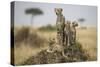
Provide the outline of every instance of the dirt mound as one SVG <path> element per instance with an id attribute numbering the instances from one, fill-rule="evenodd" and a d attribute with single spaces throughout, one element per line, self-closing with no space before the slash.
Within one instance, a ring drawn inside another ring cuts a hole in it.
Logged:
<path id="1" fill-rule="evenodd" d="M 50 53 L 45 50 L 40 51 L 36 56 L 33 56 L 31 57 L 21 64 L 22 65 L 26 65 L 39 64 L 48 64 L 59 63 L 72 62 L 76 62 L 87 61 L 89 56 L 86 54 L 85 53 L 80 44 L 78 43 L 69 47 L 66 47 L 65 52 L 65 56 L 66 54 L 67 58 L 63 57 L 61 52 L 56 52 L 58 51 L 51 53 Z"/>

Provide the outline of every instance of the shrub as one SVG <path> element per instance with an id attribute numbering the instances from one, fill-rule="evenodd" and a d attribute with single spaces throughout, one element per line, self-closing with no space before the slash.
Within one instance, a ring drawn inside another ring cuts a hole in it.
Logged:
<path id="1" fill-rule="evenodd" d="M 21 43 L 24 43 L 25 45 L 29 45 L 33 47 L 39 47 L 43 46 L 46 41 L 46 39 L 42 37 L 40 37 L 37 33 L 33 31 L 33 33 L 30 33 L 30 31 L 29 27 L 22 27 L 16 34 L 14 37 L 14 45 L 18 47 L 19 45 L 20 47 Z"/>
<path id="2" fill-rule="evenodd" d="M 14 37 L 14 41 L 15 43 L 19 43 L 24 41 L 27 40 L 27 39 L 29 35 L 29 28 L 27 27 L 22 27 L 17 33 L 16 31 L 16 35 Z"/>
<path id="3" fill-rule="evenodd" d="M 41 31 L 55 31 L 56 29 L 56 27 L 49 24 L 47 26 L 43 26 L 38 29 Z"/>

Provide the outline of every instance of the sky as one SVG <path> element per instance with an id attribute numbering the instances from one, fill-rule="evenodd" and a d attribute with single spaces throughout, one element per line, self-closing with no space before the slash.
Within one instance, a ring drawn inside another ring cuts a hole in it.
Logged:
<path id="1" fill-rule="evenodd" d="M 97 7 L 95 6 L 77 5 L 65 4 L 46 3 L 32 2 L 25 2 L 19 1 L 15 1 L 14 10 L 15 8 L 14 17 L 15 15 L 14 20 L 14 22 L 16 26 L 19 25 L 30 25 L 31 21 L 31 14 L 29 15 L 28 16 L 25 12 L 26 9 L 33 8 L 40 8 L 43 12 L 43 14 L 41 15 L 35 16 L 33 20 L 33 25 L 39 27 L 39 26 L 43 26 L 49 24 L 55 25 L 56 23 L 56 19 L 57 17 L 54 11 L 54 8 L 62 8 L 63 10 L 63 12 L 62 12 L 64 16 L 66 21 L 69 20 L 72 22 L 72 21 L 76 21 L 80 18 L 84 18 L 85 19 L 84 23 L 83 23 L 80 25 L 87 26 L 97 26 Z M 79 22 L 78 22 L 79 24 L 81 23 Z"/>

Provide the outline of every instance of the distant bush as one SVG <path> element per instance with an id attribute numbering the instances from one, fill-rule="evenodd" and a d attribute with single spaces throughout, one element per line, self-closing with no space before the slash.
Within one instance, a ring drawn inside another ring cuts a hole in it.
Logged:
<path id="1" fill-rule="evenodd" d="M 18 47 L 19 45 L 20 47 L 21 43 L 27 44 L 33 47 L 39 47 L 43 46 L 46 41 L 45 38 L 41 37 L 35 32 L 34 31 L 33 29 L 33 33 L 30 33 L 30 28 L 28 27 L 23 27 L 18 31 L 17 31 L 15 36 L 14 37 L 14 45 Z"/>
<path id="2" fill-rule="evenodd" d="M 19 43 L 24 41 L 27 40 L 27 39 L 29 35 L 29 28 L 27 27 L 23 27 L 15 33 L 17 34 L 15 35 L 14 36 L 14 41 L 15 43 Z"/>
<path id="3" fill-rule="evenodd" d="M 49 24 L 48 25 L 40 27 L 39 30 L 42 31 L 55 31 L 56 30 L 56 26 L 51 26 L 53 25 Z"/>

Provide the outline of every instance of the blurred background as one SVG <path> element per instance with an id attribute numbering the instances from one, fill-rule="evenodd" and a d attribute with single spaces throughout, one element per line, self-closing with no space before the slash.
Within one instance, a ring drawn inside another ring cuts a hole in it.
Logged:
<path id="1" fill-rule="evenodd" d="M 50 3 L 52 4 L 48 3 L 35 3 L 33 4 L 32 2 L 26 3 L 28 2 L 17 2 L 19 1 L 15 2 L 15 25 L 19 25 L 17 26 L 24 25 L 30 25 L 31 22 L 33 22 L 32 27 L 34 24 L 34 27 L 38 27 L 47 25 L 48 24 L 55 25 L 56 19 L 56 15 L 54 11 L 54 8 L 62 8 L 63 10 L 63 15 L 65 16 L 66 20 L 75 21 L 77 21 L 81 24 L 79 25 L 86 26 L 91 26 L 96 27 L 97 25 L 97 7 L 95 6 L 77 5 L 73 5 L 63 4 L 58 4 Z M 31 9 L 33 8 L 37 8 L 41 10 L 39 11 L 43 12 L 39 14 L 37 12 L 37 16 L 33 14 L 34 16 L 34 18 L 32 18 L 32 13 L 27 13 L 26 10 Z"/>
<path id="2" fill-rule="evenodd" d="M 56 31 L 56 19 L 57 17 L 54 11 L 54 8 L 62 8 L 63 10 L 63 14 L 65 17 L 66 22 L 68 20 L 72 22 L 75 21 L 77 21 L 79 25 L 77 29 L 75 30 L 77 31 L 76 34 L 77 35 L 76 38 L 77 42 L 82 46 L 82 51 L 86 51 L 85 52 L 86 57 L 88 53 L 89 57 L 88 55 L 88 61 L 93 61 L 97 60 L 97 7 L 95 6 L 77 5 L 62 4 L 46 3 L 25 2 L 15 1 L 14 10 L 15 8 L 14 17 L 14 46 L 15 52 L 14 50 L 15 65 L 19 65 L 27 61 L 28 62 L 31 64 L 32 64 L 31 60 L 26 60 L 30 58 L 33 60 L 31 57 L 36 55 L 41 51 L 48 48 L 48 44 L 49 38 L 55 38 L 55 40 L 57 36 Z"/>

